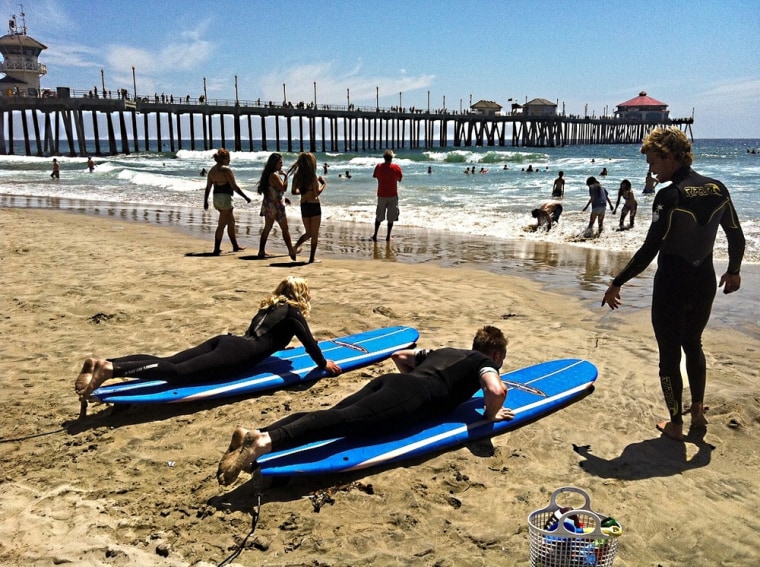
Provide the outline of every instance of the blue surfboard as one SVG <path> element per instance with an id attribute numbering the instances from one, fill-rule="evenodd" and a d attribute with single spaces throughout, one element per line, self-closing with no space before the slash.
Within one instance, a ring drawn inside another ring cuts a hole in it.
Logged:
<path id="1" fill-rule="evenodd" d="M 510 421 L 491 422 L 484 417 L 484 403 L 482 390 L 449 414 L 440 418 L 418 424 L 402 432 L 374 436 L 334 438 L 264 455 L 257 461 L 263 476 L 287 476 L 347 472 L 404 460 L 458 446 L 479 439 L 492 436 L 512 430 L 556 411 L 572 402 L 580 399 L 591 393 L 598 374 L 596 367 L 590 362 L 577 359 L 562 359 L 546 362 L 501 375 L 509 390 L 505 406 L 514 410 L 515 418 Z"/>
<path id="2" fill-rule="evenodd" d="M 186 402 L 236 396 L 285 387 L 317 380 L 329 375 L 325 370 L 317 367 L 302 345 L 277 352 L 252 368 L 250 373 L 221 381 L 210 376 L 207 382 L 188 384 L 170 384 L 164 381 L 138 379 L 102 386 L 93 392 L 92 397 L 100 402 L 118 404 L 146 404 Z M 319 345 L 325 357 L 337 363 L 345 372 L 384 360 L 397 350 L 410 347 L 416 343 L 419 333 L 416 329 L 404 326 L 394 326 L 323 341 Z"/>

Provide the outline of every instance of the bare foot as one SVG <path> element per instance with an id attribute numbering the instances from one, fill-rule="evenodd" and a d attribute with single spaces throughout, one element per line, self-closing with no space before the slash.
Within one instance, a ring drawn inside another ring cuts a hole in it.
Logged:
<path id="1" fill-rule="evenodd" d="M 656 428 L 668 437 L 677 441 L 684 441 L 683 428 L 683 424 L 675 424 L 671 422 L 667 421 L 662 421 L 657 424 Z"/>
<path id="2" fill-rule="evenodd" d="M 244 469 L 251 470 L 255 460 L 254 445 L 257 436 L 242 427 L 237 427 L 233 433 L 230 444 L 227 451 L 223 456 L 218 466 L 217 479 L 220 485 L 227 486 L 236 480 L 239 475 Z"/>
<path id="3" fill-rule="evenodd" d="M 701 404 L 693 405 L 690 410 L 691 416 L 691 426 L 695 428 L 704 428 L 708 425 L 708 421 L 705 415 L 707 408 L 702 406 Z"/>
<path id="4" fill-rule="evenodd" d="M 81 397 L 83 392 L 87 389 L 92 379 L 92 375 L 95 364 L 95 359 L 91 358 L 87 358 L 84 363 L 82 369 L 75 382 L 75 393 Z"/>
<path id="5" fill-rule="evenodd" d="M 233 249 L 234 253 L 235 252 L 246 250 L 246 247 L 242 246 L 234 246 Z"/>
<path id="6" fill-rule="evenodd" d="M 80 391 L 78 391 L 81 399 L 86 399 L 102 384 L 113 377 L 113 366 L 110 361 L 102 359 L 92 359 L 93 365 L 91 378 L 84 388 Z"/>

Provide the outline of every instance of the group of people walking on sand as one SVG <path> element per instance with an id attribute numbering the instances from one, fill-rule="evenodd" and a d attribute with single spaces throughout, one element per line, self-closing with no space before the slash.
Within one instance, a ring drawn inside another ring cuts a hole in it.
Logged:
<path id="1" fill-rule="evenodd" d="M 311 246 L 309 263 L 314 263 L 318 243 L 322 212 L 320 198 L 327 186 L 325 178 L 317 173 L 317 160 L 313 153 L 301 152 L 287 171 L 283 172 L 283 156 L 279 153 L 272 153 L 267 160 L 257 185 L 257 191 L 262 197 L 260 216 L 264 217 L 264 226 L 261 233 L 258 254 L 258 258 L 267 258 L 266 245 L 270 232 L 276 222 L 280 228 L 290 258 L 295 261 L 302 245 L 309 241 Z M 214 155 L 215 164 L 207 173 L 204 200 L 204 210 L 209 209 L 209 197 L 213 190 L 213 206 L 220 213 L 215 235 L 213 255 L 221 255 L 221 243 L 226 231 L 235 251 L 246 250 L 237 243 L 233 196 L 236 192 L 250 204 L 251 200 L 240 188 L 230 167 L 230 152 L 222 147 Z M 377 240 L 377 233 L 382 222 L 388 220 L 386 240 L 390 241 L 393 224 L 399 217 L 398 198 L 398 183 L 404 177 L 401 168 L 392 162 L 394 155 L 390 149 L 383 153 L 383 162 L 376 165 L 373 176 L 378 180 L 376 218 L 372 240 Z M 300 208 L 304 231 L 294 245 L 290 235 L 285 206 L 291 202 L 285 197 L 291 183 L 291 194 L 300 196 Z"/>
<path id="2" fill-rule="evenodd" d="M 681 442 L 684 438 L 683 414 L 690 414 L 692 428 L 705 428 L 706 363 L 701 338 L 708 321 L 718 285 L 728 294 L 740 290 L 745 239 L 727 188 L 720 181 L 697 174 L 692 168 L 691 144 L 680 130 L 667 128 L 651 131 L 640 148 L 658 182 L 670 182 L 654 196 L 652 221 L 644 243 L 604 292 L 601 304 L 617 310 L 621 305 L 621 287 L 644 270 L 659 255 L 653 286 L 651 318 L 659 351 L 659 379 L 669 416 L 655 425 L 665 436 Z M 507 339 L 499 329 L 488 324 L 477 331 L 471 349 L 406 349 L 391 355 L 399 371 L 375 378 L 330 409 L 292 414 L 268 426 L 255 429 L 235 428 L 229 445 L 218 466 L 217 480 L 227 486 L 244 471 L 251 472 L 263 454 L 321 439 L 371 434 L 379 429 L 400 428 L 447 413 L 482 388 L 485 418 L 494 421 L 513 419 L 513 411 L 503 406 L 508 392 L 498 373 L 507 354 Z M 195 382 L 212 376 L 217 380 L 229 379 L 289 344 L 297 336 L 317 366 L 336 376 L 342 368 L 324 356 L 305 322 L 311 307 L 311 292 L 305 279 L 289 275 L 262 302 L 243 336 L 220 335 L 170 357 L 141 354 L 110 358 L 87 358 L 74 385 L 84 410 L 88 399 L 105 381 L 115 377 L 159 378 L 175 383 Z M 263 255 L 266 236 L 274 221 L 285 227 L 282 199 L 289 175 L 294 171 L 292 191 L 300 195 L 304 219 L 319 218 L 318 199 L 326 184 L 316 173 L 316 162 L 311 154 L 301 154 L 287 173 L 282 174 L 282 157 L 275 153 L 269 158 L 258 186 L 266 200 L 261 209 L 267 220 L 259 251 Z M 216 155 L 217 169 L 209 172 L 206 201 L 211 185 L 223 188 L 214 194 L 214 204 L 221 212 L 229 210 L 232 191 L 249 198 L 239 189 L 228 167 L 229 154 L 221 149 Z M 718 228 L 724 231 L 728 244 L 728 266 L 717 284 L 712 255 Z M 319 221 L 307 220 L 306 231 L 293 247 L 284 228 L 287 246 L 293 257 L 298 245 L 312 238 L 312 258 Z M 683 350 L 692 403 L 683 410 L 683 380 L 680 365 Z M 389 232 L 397 214 L 392 200 L 382 204 Z M 589 200 L 592 210 L 611 203 L 605 192 Z M 621 185 L 621 197 L 631 187 Z M 590 177 L 589 188 L 599 184 Z M 225 214 L 228 229 L 231 215 Z M 400 181 L 400 170 L 393 175 Z"/>

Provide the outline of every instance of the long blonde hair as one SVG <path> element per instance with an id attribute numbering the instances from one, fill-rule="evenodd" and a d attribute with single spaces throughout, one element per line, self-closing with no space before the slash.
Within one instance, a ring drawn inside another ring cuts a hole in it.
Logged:
<path id="1" fill-rule="evenodd" d="M 310 295 L 308 281 L 305 277 L 289 276 L 280 282 L 271 295 L 261 301 L 260 307 L 265 308 L 275 304 L 284 302 L 299 309 L 304 316 L 308 316 L 310 309 Z"/>
<path id="2" fill-rule="evenodd" d="M 296 170 L 293 178 L 292 191 L 293 194 L 303 194 L 311 190 L 314 183 L 317 178 L 316 170 L 317 166 L 316 158 L 313 153 L 303 152 L 298 155 L 296 163 Z"/>

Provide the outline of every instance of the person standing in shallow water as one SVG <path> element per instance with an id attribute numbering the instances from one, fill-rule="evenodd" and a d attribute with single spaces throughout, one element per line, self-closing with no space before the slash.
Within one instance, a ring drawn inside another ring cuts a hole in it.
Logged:
<path id="1" fill-rule="evenodd" d="M 729 265 L 719 281 L 726 295 L 738 291 L 741 285 L 740 270 L 745 248 L 745 238 L 727 188 L 720 181 L 700 175 L 691 168 L 693 158 L 691 144 L 685 134 L 676 128 L 655 129 L 645 138 L 641 150 L 658 181 L 671 183 L 654 196 L 651 223 L 644 243 L 607 289 L 601 302 L 614 310 L 621 305 L 620 287 L 644 270 L 657 255 L 658 259 L 652 294 L 651 318 L 659 352 L 659 378 L 670 419 L 657 423 L 657 428 L 673 440 L 683 440 L 683 382 L 680 367 L 682 349 L 685 355 L 687 375 L 691 392 L 691 428 L 703 429 L 708 424 L 704 414 L 704 395 L 706 383 L 706 361 L 702 346 L 702 333 L 708 322 L 717 287 L 712 255 L 718 228 L 724 231 L 728 244 Z"/>
<path id="2" fill-rule="evenodd" d="M 213 255 L 221 255 L 221 242 L 224 235 L 225 228 L 235 251 L 240 251 L 246 249 L 238 244 L 236 237 L 236 228 L 233 204 L 233 192 L 239 193 L 249 204 L 252 200 L 245 195 L 236 182 L 234 174 L 229 166 L 230 160 L 230 152 L 222 147 L 213 156 L 216 163 L 208 172 L 204 198 L 204 211 L 209 209 L 209 195 L 213 185 L 213 201 L 214 207 L 219 213 L 219 219 L 215 234 L 215 239 Z"/>
<path id="3" fill-rule="evenodd" d="M 399 219 L 398 196 L 398 182 L 402 181 L 403 175 L 401 168 L 396 164 L 392 163 L 394 155 L 393 150 L 387 149 L 383 155 L 384 163 L 377 164 L 373 173 L 373 177 L 377 179 L 378 183 L 377 192 L 378 201 L 376 211 L 376 215 L 375 226 L 372 240 L 376 241 L 380 225 L 386 219 L 388 223 L 386 241 L 390 241 L 392 228 L 395 221 Z"/>

